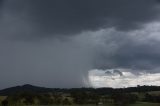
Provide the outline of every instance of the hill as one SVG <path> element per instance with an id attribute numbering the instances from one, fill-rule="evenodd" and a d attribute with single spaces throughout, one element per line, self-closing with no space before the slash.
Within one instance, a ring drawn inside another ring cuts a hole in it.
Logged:
<path id="1" fill-rule="evenodd" d="M 12 87 L 1 90 L 0 91 L 0 95 L 2 96 L 11 95 L 18 92 L 32 92 L 39 93 L 52 92 L 53 89 L 49 88 L 35 86 L 28 84 L 24 84 L 26 85 Z"/>

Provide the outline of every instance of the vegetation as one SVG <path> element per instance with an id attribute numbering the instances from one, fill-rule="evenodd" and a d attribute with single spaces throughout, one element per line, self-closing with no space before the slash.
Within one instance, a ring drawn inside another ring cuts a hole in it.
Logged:
<path id="1" fill-rule="evenodd" d="M 23 105 L 94 105 L 92 104 L 96 105 L 115 106 L 160 106 L 160 87 L 150 86 L 141 86 L 129 88 L 114 89 L 110 88 L 101 88 L 97 89 L 89 88 L 84 88 L 64 89 L 54 89 L 42 88 L 41 86 L 40 91 L 37 86 L 35 90 L 34 86 L 26 85 L 28 86 L 19 87 L 16 89 L 7 89 L 7 93 L 6 90 L 0 92 L 6 92 L 4 93 L 9 95 L 1 96 L 0 99 L 1 105 L 5 106 L 14 105 L 18 105 L 16 106 Z"/>

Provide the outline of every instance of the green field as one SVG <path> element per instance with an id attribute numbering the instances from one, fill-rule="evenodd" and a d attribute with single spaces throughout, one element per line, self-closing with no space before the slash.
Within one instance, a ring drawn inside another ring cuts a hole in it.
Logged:
<path id="1" fill-rule="evenodd" d="M 160 103 L 153 103 L 141 102 L 137 102 L 137 103 L 129 105 L 124 105 L 127 106 L 160 106 Z M 111 104 L 107 104 L 99 105 L 92 104 L 88 105 L 48 105 L 49 106 L 119 106 L 117 105 Z M 39 106 L 37 105 L 28 105 L 30 106 Z M 27 106 L 27 105 L 23 105 L 26 106 Z M 1 105 L 0 104 L 0 106 L 1 106 Z M 41 106 L 42 106 L 42 105 L 41 104 Z M 47 105 L 46 105 L 46 106 L 47 106 Z"/>
<path id="2" fill-rule="evenodd" d="M 160 91 L 152 91 L 147 93 L 150 93 L 148 94 L 156 95 L 160 95 Z"/>
<path id="3" fill-rule="evenodd" d="M 160 103 L 153 103 L 141 102 L 137 102 L 137 103 L 129 105 L 125 105 L 128 106 L 160 106 Z M 105 105 L 102 106 L 117 106 L 119 105 L 107 104 Z"/>
<path id="4" fill-rule="evenodd" d="M 143 102 L 138 102 L 138 103 L 131 105 L 128 106 L 160 106 L 160 103 L 149 103 Z"/>
<path id="5" fill-rule="evenodd" d="M 140 102 L 135 103 L 137 104 L 126 105 L 129 106 L 160 106 L 160 103 L 154 103 Z M 119 106 L 117 105 L 110 104 L 107 104 L 103 105 L 97 105 L 100 106 Z M 74 106 L 97 106 L 95 105 L 73 105 Z M 72 106 L 72 105 L 71 105 L 71 106 Z"/>
<path id="6" fill-rule="evenodd" d="M 134 104 L 131 104 L 131 105 L 126 105 L 126 106 L 160 106 L 160 103 L 147 103 L 147 102 L 138 102 Z M 105 104 L 105 105 L 99 105 L 99 106 L 118 106 L 118 105 L 113 105 L 113 104 Z M 89 105 L 84 105 L 84 106 L 89 106 Z M 93 106 L 93 105 L 90 105 L 90 106 Z M 95 105 L 94 106 L 95 106 Z"/>
<path id="7" fill-rule="evenodd" d="M 127 105 L 128 106 L 160 106 L 160 103 L 154 103 L 140 102 L 135 103 L 137 104 Z M 119 106 L 117 105 L 110 104 L 107 104 L 103 105 L 97 105 L 100 106 Z M 67 105 L 70 106 L 97 106 L 95 105 Z M 64 105 L 63 104 L 63 106 L 64 106 Z"/>
<path id="8" fill-rule="evenodd" d="M 0 96 L 0 102 L 4 100 L 7 96 Z"/>
<path id="9" fill-rule="evenodd" d="M 135 103 L 137 104 L 125 105 L 128 106 L 160 106 L 160 103 L 154 103 L 140 102 Z M 95 105 L 62 105 L 63 106 L 97 106 Z M 102 105 L 97 105 L 99 106 L 119 106 L 117 105 L 109 104 L 106 104 Z M 58 106 L 62 106 L 60 105 L 58 105 Z M 55 106 L 56 106 L 56 105 L 55 104 Z"/>

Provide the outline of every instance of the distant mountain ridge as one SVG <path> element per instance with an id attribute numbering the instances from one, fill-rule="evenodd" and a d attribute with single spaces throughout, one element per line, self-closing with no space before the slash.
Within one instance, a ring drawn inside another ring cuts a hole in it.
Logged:
<path id="1" fill-rule="evenodd" d="M 156 91 L 160 91 L 160 86 L 144 86 L 146 85 L 142 86 L 133 87 L 123 88 L 69 88 L 71 89 L 65 88 L 49 88 L 36 86 L 28 84 L 24 84 L 26 85 L 12 87 L 0 90 L 0 95 L 2 96 L 6 96 L 21 92 L 25 92 L 38 93 L 46 93 L 53 92 L 51 93 L 55 92 L 68 93 L 75 92 L 84 91 L 93 92 L 97 92 L 99 94 L 109 94 L 115 92 L 123 92 L 127 93 L 134 92 L 143 92 Z"/>
<path id="2" fill-rule="evenodd" d="M 8 95 L 18 92 L 25 92 L 23 91 L 35 92 L 39 93 L 44 92 L 50 92 L 54 89 L 48 88 L 35 86 L 28 84 L 24 84 L 26 85 L 12 87 L 0 90 L 0 95 Z"/>

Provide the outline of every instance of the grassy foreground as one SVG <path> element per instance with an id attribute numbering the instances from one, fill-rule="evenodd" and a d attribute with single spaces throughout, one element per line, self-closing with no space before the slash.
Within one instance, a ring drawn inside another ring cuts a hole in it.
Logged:
<path id="1" fill-rule="evenodd" d="M 128 105 L 126 106 L 160 106 L 160 103 L 151 103 L 143 102 L 139 102 L 134 104 Z M 105 104 L 107 105 L 103 105 L 106 106 L 116 106 L 112 104 Z"/>
<path id="2" fill-rule="evenodd" d="M 137 102 L 137 103 L 129 105 L 125 105 L 128 106 L 160 106 L 160 103 L 155 103 L 141 102 Z M 117 105 L 110 104 L 107 104 L 103 105 L 98 105 L 101 106 L 119 106 Z M 95 105 L 73 105 L 74 106 L 97 106 Z M 71 106 L 72 106 L 72 105 L 71 105 Z"/>
<path id="3" fill-rule="evenodd" d="M 125 105 L 128 106 L 160 106 L 160 103 L 155 103 L 141 102 L 137 102 L 137 103 L 129 105 Z M 97 106 L 95 105 L 58 105 L 59 106 Z M 97 105 L 99 106 L 117 106 L 119 105 L 109 104 L 106 104 L 102 105 Z M 57 106 L 57 105 L 53 105 L 53 106 Z"/>
<path id="4" fill-rule="evenodd" d="M 138 103 L 131 105 L 128 106 L 160 106 L 160 103 L 151 103 L 143 102 L 138 102 Z"/>
<path id="5" fill-rule="evenodd" d="M 125 105 L 128 106 L 160 106 L 160 103 L 153 103 L 141 102 L 137 102 L 137 103 L 129 105 Z M 97 106 L 95 105 L 61 105 L 64 106 Z M 109 104 L 106 104 L 102 105 L 97 105 L 100 106 L 119 106 L 117 105 Z M 59 105 L 58 104 L 58 106 L 59 106 Z"/>
<path id="6" fill-rule="evenodd" d="M 126 105 L 127 106 L 160 106 L 160 103 L 154 103 L 142 102 L 138 102 L 134 104 Z M 117 106 L 119 105 L 110 104 L 107 104 L 103 105 L 98 105 L 101 106 Z M 83 105 L 86 106 L 94 106 L 92 105 Z M 83 106 L 81 105 L 74 105 L 77 106 Z"/>

